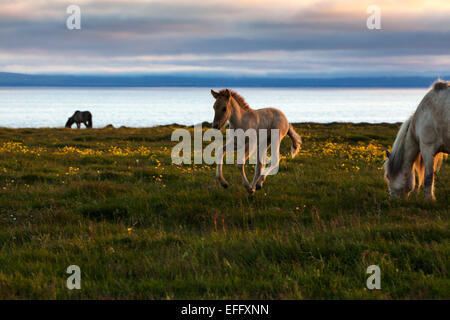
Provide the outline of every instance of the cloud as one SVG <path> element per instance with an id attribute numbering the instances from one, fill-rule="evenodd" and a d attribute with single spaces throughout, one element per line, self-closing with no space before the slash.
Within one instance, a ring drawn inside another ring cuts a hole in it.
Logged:
<path id="1" fill-rule="evenodd" d="M 448 56 L 450 49 L 450 3 L 446 1 L 422 1 L 416 0 L 397 2 L 382 0 L 376 1 L 381 9 L 383 30 L 371 31 L 366 28 L 367 7 L 373 1 L 359 0 L 330 0 L 306 1 L 290 0 L 198 1 L 175 0 L 169 1 L 127 0 L 78 0 L 82 15 L 82 30 L 67 31 L 65 24 L 68 2 L 52 0 L 3 0 L 0 4 L 0 71 L 20 72 L 75 73 L 118 73 L 205 72 L 255 74 L 341 75 L 383 73 L 389 74 L 410 73 L 444 73 L 450 71 Z"/>

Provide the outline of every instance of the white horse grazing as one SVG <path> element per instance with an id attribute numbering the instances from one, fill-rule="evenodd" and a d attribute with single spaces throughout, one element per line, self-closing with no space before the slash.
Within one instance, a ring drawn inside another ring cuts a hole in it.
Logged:
<path id="1" fill-rule="evenodd" d="M 444 82 L 439 80 L 433 84 L 432 88 L 425 96 L 414 113 L 407 121 L 403 123 L 398 133 L 391 152 L 386 151 L 387 159 L 384 164 L 385 177 L 388 184 L 390 195 L 393 198 L 403 197 L 406 198 L 415 186 L 415 174 L 417 171 L 418 179 L 418 188 L 424 183 L 426 199 L 435 199 L 434 192 L 434 173 L 438 171 L 441 165 L 445 153 L 450 153 L 450 82 Z"/>
<path id="2" fill-rule="evenodd" d="M 267 108 L 255 110 L 251 108 L 240 95 L 235 92 L 228 89 L 224 89 L 219 92 L 211 91 L 211 93 L 216 100 L 214 105 L 215 115 L 212 128 L 221 129 L 228 121 L 231 129 L 241 129 L 245 132 L 249 129 L 254 129 L 258 134 L 261 129 L 269 130 L 268 134 L 264 141 L 259 141 L 261 137 L 257 136 L 257 146 L 264 145 L 265 150 L 258 149 L 259 155 L 265 154 L 272 141 L 276 145 L 272 153 L 276 154 L 277 163 L 270 165 L 278 166 L 279 156 L 279 148 L 281 140 L 287 135 L 291 138 L 292 142 L 291 154 L 293 158 L 301 148 L 301 139 L 285 116 L 280 110 L 273 108 Z M 268 170 L 264 171 L 265 164 L 258 155 L 255 170 L 255 176 L 251 185 L 247 179 L 244 168 L 245 161 L 254 150 L 246 140 L 245 145 L 245 153 L 243 163 L 238 163 L 238 167 L 242 177 L 243 183 L 247 190 L 250 194 L 261 188 L 266 178 Z M 222 159 L 217 164 L 216 176 L 224 188 L 228 187 L 228 183 L 223 176 L 222 171 Z M 278 139 L 277 143 L 272 140 L 270 133 L 272 129 L 278 129 Z M 223 151 L 220 155 L 221 158 L 226 154 L 227 146 L 223 146 Z M 235 145 L 235 140 L 228 142 Z"/>

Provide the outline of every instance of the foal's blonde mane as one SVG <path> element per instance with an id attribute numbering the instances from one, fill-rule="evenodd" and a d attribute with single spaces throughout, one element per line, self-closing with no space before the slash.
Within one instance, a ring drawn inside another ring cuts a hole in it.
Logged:
<path id="1" fill-rule="evenodd" d="M 234 91 L 229 89 L 223 89 L 219 91 L 219 94 L 223 95 L 227 95 L 226 94 L 228 90 L 230 92 L 232 97 L 233 97 L 244 110 L 251 110 L 251 108 L 249 105 L 241 95 Z"/>

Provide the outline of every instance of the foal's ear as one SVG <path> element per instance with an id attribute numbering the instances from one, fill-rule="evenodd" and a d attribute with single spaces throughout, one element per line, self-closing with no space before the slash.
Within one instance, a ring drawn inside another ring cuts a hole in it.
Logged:
<path id="1" fill-rule="evenodd" d="M 231 91 L 228 89 L 226 89 L 225 91 L 225 95 L 228 99 L 231 95 Z"/>
<path id="2" fill-rule="evenodd" d="M 219 93 L 215 91 L 212 89 L 211 88 L 211 93 L 214 98 L 217 99 L 219 95 Z"/>
<path id="3" fill-rule="evenodd" d="M 391 154 L 387 149 L 386 152 L 386 157 L 389 158 Z"/>

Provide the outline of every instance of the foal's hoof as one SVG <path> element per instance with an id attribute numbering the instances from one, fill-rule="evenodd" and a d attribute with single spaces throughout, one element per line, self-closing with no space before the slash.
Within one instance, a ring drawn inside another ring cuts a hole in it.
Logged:
<path id="1" fill-rule="evenodd" d="M 221 182 L 221 186 L 226 189 L 227 188 L 229 187 L 229 183 L 225 182 Z"/>
<path id="2" fill-rule="evenodd" d="M 263 187 L 262 186 L 258 184 L 258 186 L 257 184 L 255 188 L 257 189 L 255 190 L 259 190 Z"/>

